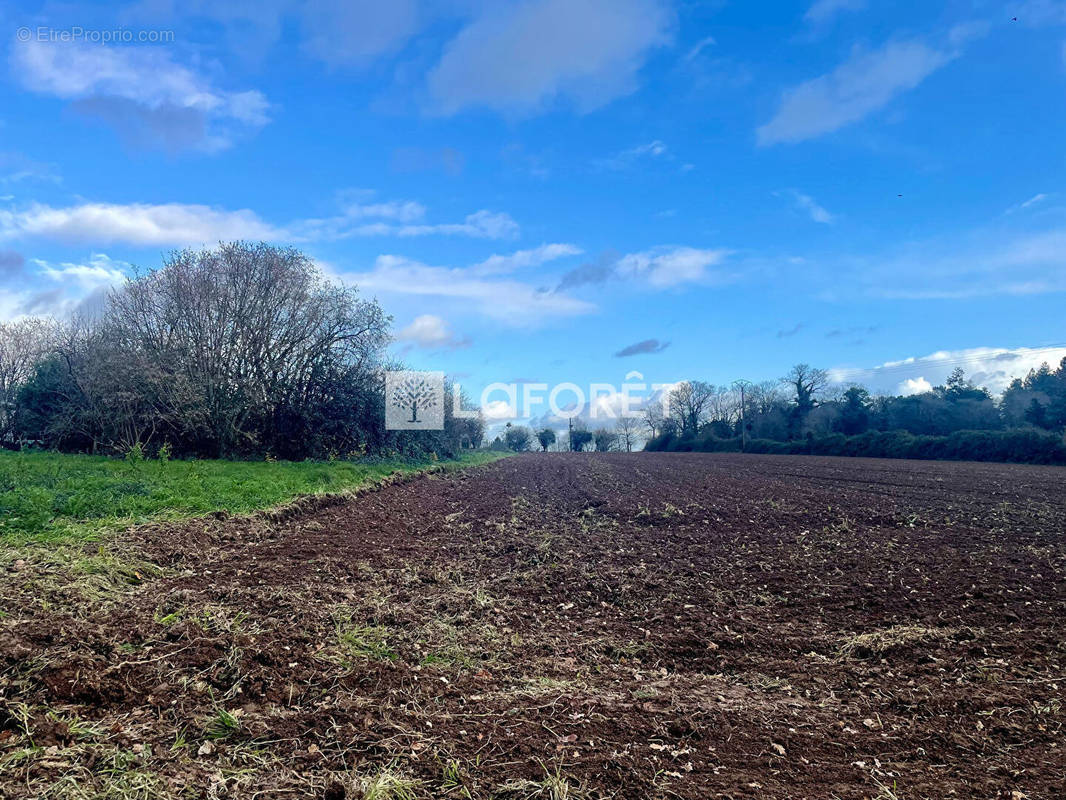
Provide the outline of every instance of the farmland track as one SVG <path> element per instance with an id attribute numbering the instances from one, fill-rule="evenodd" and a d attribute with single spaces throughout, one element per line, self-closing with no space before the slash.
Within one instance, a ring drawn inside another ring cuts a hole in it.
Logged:
<path id="1" fill-rule="evenodd" d="M 565 780 L 573 796 L 636 798 L 989 798 L 1049 800 L 1066 796 L 1063 688 L 1066 684 L 1066 468 L 979 464 L 705 454 L 537 454 L 397 485 L 278 523 L 259 518 L 208 520 L 134 530 L 113 546 L 162 569 L 121 594 L 90 597 L 41 561 L 0 578 L 0 760 L 0 797 L 361 797 L 359 783 L 384 769 L 413 780 L 417 797 L 531 797 Z M 132 774 L 151 790 L 147 795 L 104 793 Z M 220 709 L 234 724 L 217 730 Z"/>

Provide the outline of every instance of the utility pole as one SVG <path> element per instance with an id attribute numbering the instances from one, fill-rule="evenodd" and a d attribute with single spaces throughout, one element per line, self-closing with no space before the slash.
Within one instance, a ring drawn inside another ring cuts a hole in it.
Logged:
<path id="1" fill-rule="evenodd" d="M 751 386 L 751 382 L 743 379 L 734 381 L 733 386 L 739 388 L 741 396 L 741 451 L 746 452 L 747 437 L 746 420 L 745 414 L 746 412 L 745 393 L 747 387 Z"/>
<path id="2" fill-rule="evenodd" d="M 573 419 L 568 417 L 568 443 L 569 449 L 572 453 L 574 451 L 573 436 Z"/>

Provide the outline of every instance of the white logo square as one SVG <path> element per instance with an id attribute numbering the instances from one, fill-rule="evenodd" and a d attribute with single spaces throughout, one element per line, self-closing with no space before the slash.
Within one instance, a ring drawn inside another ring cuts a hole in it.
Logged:
<path id="1" fill-rule="evenodd" d="M 444 386 L 444 372 L 404 370 L 386 372 L 386 430 L 443 430 L 445 397 Z"/>

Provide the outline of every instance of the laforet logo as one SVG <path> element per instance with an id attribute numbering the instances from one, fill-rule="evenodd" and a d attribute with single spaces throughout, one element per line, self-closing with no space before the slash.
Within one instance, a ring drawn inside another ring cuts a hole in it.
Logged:
<path id="1" fill-rule="evenodd" d="M 441 430 L 444 426 L 444 408 L 445 400 L 443 372 L 402 370 L 386 372 L 386 428 L 392 430 Z"/>

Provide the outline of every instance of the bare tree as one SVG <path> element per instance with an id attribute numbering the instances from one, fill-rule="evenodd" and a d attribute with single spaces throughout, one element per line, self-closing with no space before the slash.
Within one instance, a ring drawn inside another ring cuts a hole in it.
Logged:
<path id="1" fill-rule="evenodd" d="M 616 425 L 616 430 L 620 440 L 626 452 L 632 452 L 638 431 L 638 421 L 636 417 L 625 415 L 620 417 Z"/>
<path id="2" fill-rule="evenodd" d="M 177 455 L 228 457 L 268 453 L 281 458 L 357 454 L 389 448 L 413 455 L 449 454 L 482 444 L 485 420 L 455 388 L 444 387 L 443 429 L 431 431 L 389 431 L 385 422 L 385 354 L 390 322 L 376 302 L 361 299 L 355 289 L 327 281 L 311 260 L 294 249 L 234 242 L 210 250 L 173 252 L 159 269 L 140 273 L 108 296 L 100 312 L 74 319 L 62 328 L 44 359 L 22 342 L 23 328 L 0 327 L 0 437 L 11 440 L 13 430 L 57 448 L 71 450 L 125 450 L 136 445 L 170 443 Z M 430 406 L 439 407 L 442 398 L 418 379 L 404 387 L 403 401 L 411 421 L 419 421 Z M 14 424 L 12 404 L 16 391 L 20 399 Z"/>
<path id="3" fill-rule="evenodd" d="M 284 427 L 311 409 L 333 401 L 338 376 L 366 375 L 376 367 L 388 338 L 388 319 L 376 302 L 359 300 L 356 290 L 327 282 L 310 259 L 294 249 L 234 242 L 211 250 L 174 252 L 160 269 L 140 276 L 112 296 L 109 317 L 115 341 L 126 342 L 171 373 L 185 377 L 199 399 L 198 413 L 185 416 L 202 427 L 185 433 L 192 439 L 212 442 L 217 455 L 231 455 L 244 450 L 259 449 L 294 432 Z"/>
<path id="4" fill-rule="evenodd" d="M 706 415 L 709 421 L 717 422 L 730 427 L 740 420 L 740 398 L 739 393 L 726 386 L 716 386 L 708 401 Z"/>
<path id="5" fill-rule="evenodd" d="M 38 362 L 33 380 L 28 386 L 18 427 L 32 438 L 44 438 L 59 446 L 96 451 L 100 448 L 124 450 L 137 443 L 147 442 L 159 428 L 171 425 L 181 412 L 195 404 L 196 398 L 183 376 L 169 373 L 164 364 L 122 338 L 107 319 L 78 315 L 58 329 L 48 356 Z M 41 409 L 48 411 L 42 418 Z"/>
<path id="6" fill-rule="evenodd" d="M 780 382 L 770 381 L 763 381 L 752 386 L 747 390 L 746 399 L 749 405 L 748 411 L 758 414 L 765 414 L 781 406 L 785 403 L 780 387 Z"/>
<path id="7" fill-rule="evenodd" d="M 662 403 L 653 397 L 643 408 L 641 414 L 641 420 L 643 425 L 649 433 L 650 438 L 655 438 L 663 433 L 666 417 L 664 413 Z"/>
<path id="8" fill-rule="evenodd" d="M 292 249 L 236 243 L 210 250 L 173 252 L 161 269 L 142 273 L 111 294 L 101 314 L 74 318 L 58 336 L 50 358 L 36 366 L 33 403 L 19 413 L 40 436 L 69 449 L 125 448 L 152 440 L 169 440 L 185 453 L 217 457 L 266 452 L 297 458 L 327 451 L 357 451 L 366 444 L 384 445 L 382 362 L 390 322 L 375 302 L 360 300 L 355 290 L 328 282 L 306 256 Z"/>
<path id="9" fill-rule="evenodd" d="M 796 364 L 782 380 L 782 382 L 791 386 L 795 393 L 795 401 L 798 408 L 804 413 L 814 407 L 817 395 L 827 387 L 829 382 L 827 370 L 814 368 L 807 364 Z"/>
<path id="10" fill-rule="evenodd" d="M 58 327 L 53 321 L 34 318 L 8 323 L 0 322 L 0 441 L 13 441 L 18 392 L 31 376 L 37 363 L 54 347 L 58 333 Z"/>
<path id="11" fill-rule="evenodd" d="M 484 438 L 485 422 L 481 409 L 472 407 L 470 399 L 466 392 L 460 387 L 457 393 L 454 380 L 446 379 L 445 384 L 444 429 L 443 434 L 453 450 L 475 449 L 480 447 Z M 457 404 L 465 412 L 476 411 L 476 415 L 462 415 L 457 417 L 453 414 Z"/>
<path id="12" fill-rule="evenodd" d="M 670 416 L 675 422 L 682 436 L 696 435 L 705 418 L 705 412 L 715 392 L 715 387 L 711 384 L 700 381 L 685 381 L 674 387 L 669 396 L 669 408 Z"/>
<path id="13" fill-rule="evenodd" d="M 596 452 L 607 452 L 617 449 L 618 436 L 615 432 L 605 428 L 599 428 L 593 434 Z"/>
<path id="14" fill-rule="evenodd" d="M 828 386 L 828 373 L 822 369 L 814 368 L 807 364 L 796 364 L 781 381 L 791 387 L 795 393 L 794 400 L 795 404 L 789 416 L 789 438 L 795 438 L 801 435 L 810 413 L 815 408 L 817 396 Z"/>

